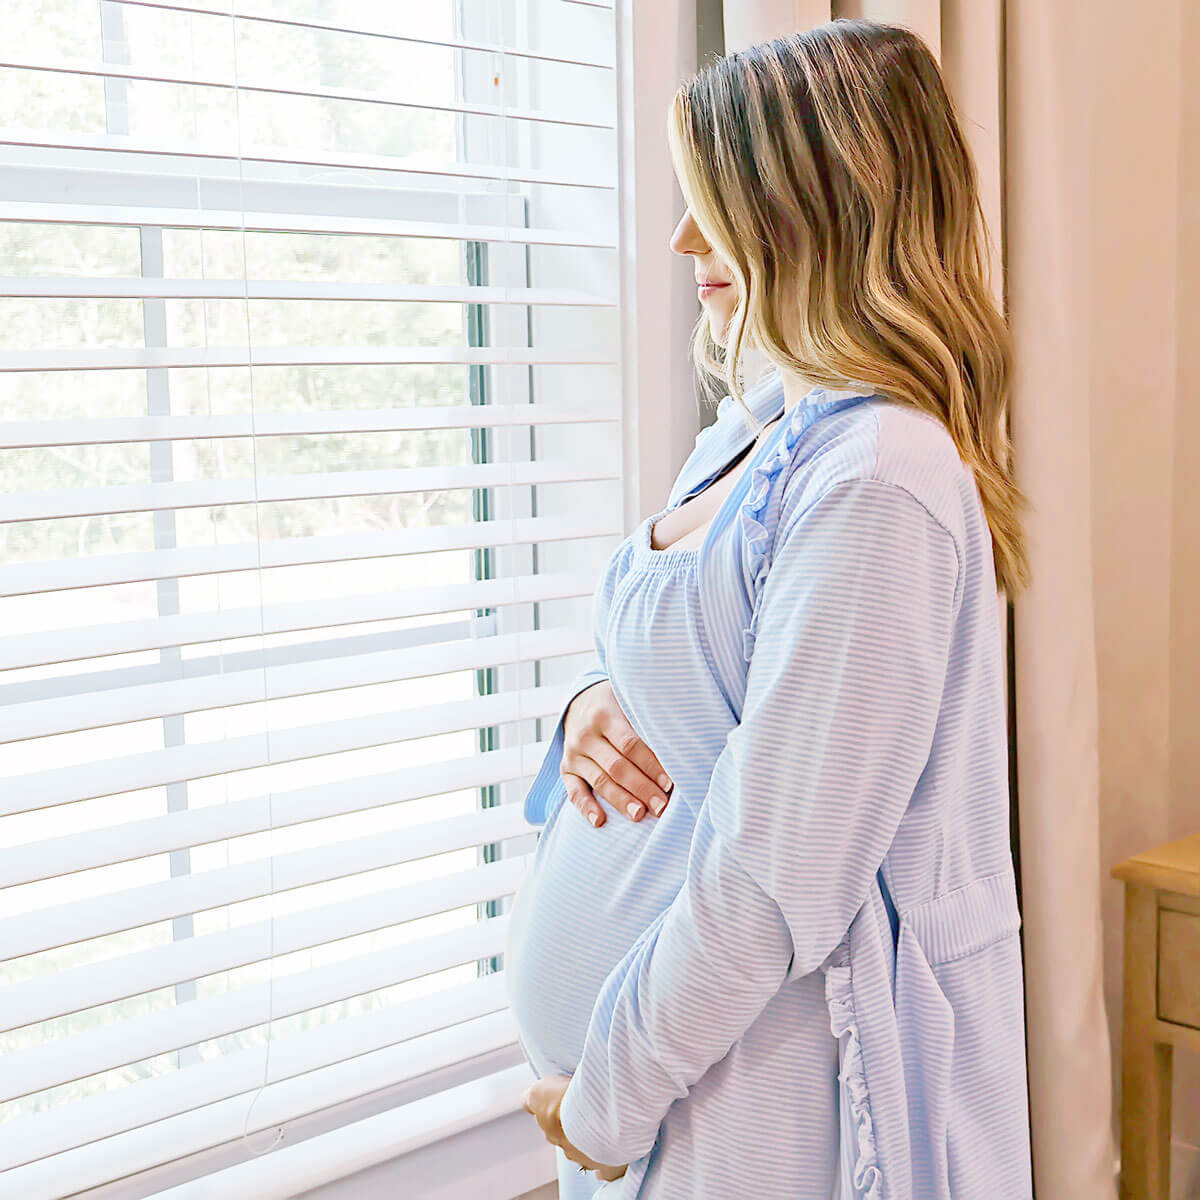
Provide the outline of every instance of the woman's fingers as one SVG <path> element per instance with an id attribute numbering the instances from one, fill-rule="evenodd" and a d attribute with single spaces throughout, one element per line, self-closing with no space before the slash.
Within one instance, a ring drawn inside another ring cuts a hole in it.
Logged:
<path id="1" fill-rule="evenodd" d="M 522 1099 L 523 1109 L 535 1116 L 541 1130 L 548 1141 L 562 1149 L 565 1156 L 583 1168 L 597 1172 L 600 1178 L 607 1181 L 619 1178 L 625 1173 L 627 1165 L 602 1164 L 593 1160 L 573 1145 L 566 1136 L 561 1124 L 561 1103 L 570 1081 L 570 1075 L 553 1075 L 539 1078 L 527 1088 Z"/>
<path id="2" fill-rule="evenodd" d="M 595 798 L 586 780 L 572 773 L 561 772 L 568 800 L 596 827 L 602 825 L 606 819 L 603 808 Z"/>
<path id="3" fill-rule="evenodd" d="M 652 810 L 654 797 L 645 790 L 657 791 L 665 803 L 674 784 L 653 752 L 637 735 L 619 708 L 607 714 L 609 719 L 602 731 L 609 743 L 639 771 L 646 783 L 630 789 L 644 796 Z"/>
<path id="4" fill-rule="evenodd" d="M 616 782 L 594 758 L 577 755 L 564 768 L 569 765 L 571 772 L 583 780 L 589 788 L 592 795 L 606 800 L 611 806 L 631 819 L 636 821 L 645 815 L 646 807 L 639 798 Z M 596 753 L 605 753 L 598 747 L 594 747 Z"/>
<path id="5" fill-rule="evenodd" d="M 660 817 L 668 802 L 671 783 L 655 754 L 639 739 L 622 710 L 607 680 L 582 689 L 564 710 L 564 740 L 560 774 L 577 776 L 577 782 L 568 788 L 573 803 L 597 826 L 605 815 L 597 800 L 602 799 L 635 822 L 649 811 Z"/>
<path id="6" fill-rule="evenodd" d="M 605 711 L 601 732 L 612 753 L 619 757 L 613 761 L 606 752 L 596 756 L 601 765 L 627 790 L 635 794 L 657 817 L 665 809 L 673 783 L 653 752 L 638 736 L 618 706 Z"/>
<path id="7" fill-rule="evenodd" d="M 669 798 L 666 790 L 649 777 L 617 746 L 605 737 L 596 745 L 589 748 L 594 762 L 622 792 L 621 803 L 627 808 L 632 803 L 639 812 L 629 812 L 630 817 L 637 820 L 647 808 L 657 816 L 664 810 Z M 634 749 L 618 730 L 613 730 L 614 735 L 621 739 L 624 747 L 630 750 Z M 637 745 L 643 745 L 630 730 L 630 735 Z M 593 782 L 593 791 L 598 786 Z"/>

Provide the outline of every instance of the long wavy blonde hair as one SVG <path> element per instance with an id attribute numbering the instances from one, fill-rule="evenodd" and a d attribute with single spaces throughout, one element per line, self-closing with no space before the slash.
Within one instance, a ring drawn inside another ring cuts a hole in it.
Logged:
<path id="1" fill-rule="evenodd" d="M 841 19 L 718 58 L 679 86 L 668 111 L 668 139 L 677 177 L 696 223 L 735 279 L 738 298 L 721 347 L 713 340 L 703 311 L 692 335 L 692 356 L 703 381 L 719 383 L 741 405 L 752 427 L 760 426 L 745 403 L 740 366 L 744 346 L 753 346 L 774 364 L 823 387 L 862 382 L 940 419 L 975 476 L 993 540 L 997 587 L 1011 596 L 1030 581 L 1020 519 L 1028 500 L 1012 479 L 1007 407 L 1011 362 L 1010 334 L 989 285 L 989 240 L 972 159 L 936 62 L 923 41 L 907 29 L 861 20 Z"/>

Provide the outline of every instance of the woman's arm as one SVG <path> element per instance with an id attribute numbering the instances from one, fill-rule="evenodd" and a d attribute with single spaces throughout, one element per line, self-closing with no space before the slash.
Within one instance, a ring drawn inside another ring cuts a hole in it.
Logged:
<path id="1" fill-rule="evenodd" d="M 786 499 L 770 569 L 759 597 L 759 622 L 743 714 L 718 757 L 692 840 L 685 883 L 675 899 L 611 972 L 595 1003 L 580 1062 L 561 1101 L 561 1126 L 571 1144 L 599 1163 L 625 1163 L 651 1150 L 666 1112 L 744 1033 L 784 982 L 815 971 L 839 942 L 867 896 L 927 761 L 942 698 L 958 591 L 959 557 L 953 537 L 910 492 L 882 480 L 856 479 L 836 484 L 804 509 Z"/>

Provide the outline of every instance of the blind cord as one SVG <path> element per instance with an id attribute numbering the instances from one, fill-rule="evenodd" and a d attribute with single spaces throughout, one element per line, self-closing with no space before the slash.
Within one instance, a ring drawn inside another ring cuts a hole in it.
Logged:
<path id="1" fill-rule="evenodd" d="M 250 410 L 252 471 L 254 484 L 255 542 L 257 558 L 257 580 L 260 620 L 260 648 L 263 653 L 262 679 L 267 768 L 272 763 L 270 717 L 266 706 L 269 698 L 265 641 L 261 518 L 257 453 L 256 413 L 249 289 L 249 270 L 245 194 L 245 172 L 242 145 L 242 116 L 240 102 L 238 40 L 236 0 L 232 0 L 230 5 L 235 129 L 237 152 L 241 248 L 243 259 L 243 303 L 245 316 L 248 382 Z M 271 909 L 268 927 L 268 998 L 264 1060 L 262 1081 L 252 1096 L 244 1117 L 241 1140 L 249 1155 L 260 1156 L 273 1150 L 285 1137 L 284 1125 L 277 1125 L 272 1141 L 260 1150 L 248 1146 L 250 1116 L 269 1082 L 273 1026 L 275 936 L 275 907 L 273 786 L 267 792 L 268 816 L 268 874 Z"/>

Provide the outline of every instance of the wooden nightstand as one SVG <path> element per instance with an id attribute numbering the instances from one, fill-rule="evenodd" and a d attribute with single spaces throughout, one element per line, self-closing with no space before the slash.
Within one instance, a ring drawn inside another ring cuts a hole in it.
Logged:
<path id="1" fill-rule="evenodd" d="M 1200 1053 L 1200 833 L 1126 859 L 1112 868 L 1112 875 L 1125 881 L 1124 978 L 1122 1070 L 1121 1200 L 1169 1200 L 1172 1060 L 1175 1045 Z"/>

